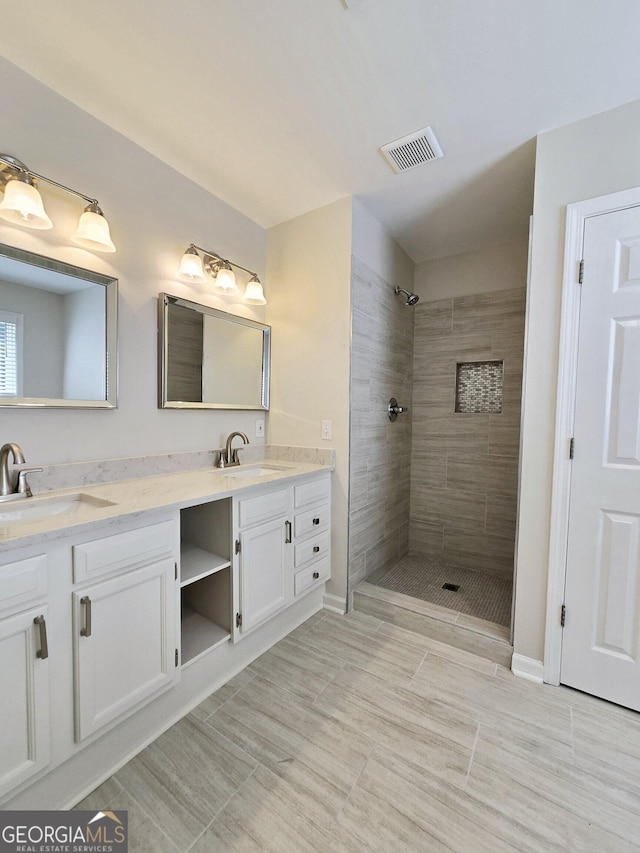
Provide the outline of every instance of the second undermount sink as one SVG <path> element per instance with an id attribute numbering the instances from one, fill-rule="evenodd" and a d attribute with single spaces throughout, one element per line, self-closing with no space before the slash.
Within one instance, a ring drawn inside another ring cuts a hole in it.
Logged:
<path id="1" fill-rule="evenodd" d="M 80 515 L 89 514 L 93 510 L 116 505 L 114 502 L 83 493 L 75 493 L 58 496 L 26 498 L 4 504 L 0 503 L 0 524 L 20 524 L 29 523 L 37 520 L 59 516 Z"/>
<path id="2" fill-rule="evenodd" d="M 266 464 L 256 464 L 237 467 L 225 468 L 220 470 L 220 473 L 227 477 L 240 478 L 261 477 L 270 475 L 280 471 L 284 471 L 288 470 L 288 466 L 282 466 Z"/>

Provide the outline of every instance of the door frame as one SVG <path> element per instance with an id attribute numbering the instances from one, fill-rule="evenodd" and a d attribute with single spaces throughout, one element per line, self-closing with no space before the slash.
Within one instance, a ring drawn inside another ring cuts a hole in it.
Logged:
<path id="1" fill-rule="evenodd" d="M 578 279 L 580 262 L 583 256 L 583 238 L 585 221 L 591 217 L 640 206 L 640 187 L 626 190 L 567 205 L 562 290 L 562 302 L 559 347 L 550 531 L 543 681 L 555 685 L 560 685 L 563 630 L 560 621 L 561 609 L 564 602 L 568 540 L 571 480 L 572 469 L 568 450 L 574 427 L 581 289 Z"/>

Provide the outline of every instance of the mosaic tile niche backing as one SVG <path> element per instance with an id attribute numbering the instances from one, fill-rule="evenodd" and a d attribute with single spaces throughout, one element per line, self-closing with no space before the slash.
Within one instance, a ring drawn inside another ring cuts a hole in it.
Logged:
<path id="1" fill-rule="evenodd" d="M 503 361 L 487 361 L 483 362 L 462 362 L 457 364 L 456 379 L 456 394 L 455 411 L 461 413 L 487 413 L 498 414 L 502 413 L 503 391 Z"/>

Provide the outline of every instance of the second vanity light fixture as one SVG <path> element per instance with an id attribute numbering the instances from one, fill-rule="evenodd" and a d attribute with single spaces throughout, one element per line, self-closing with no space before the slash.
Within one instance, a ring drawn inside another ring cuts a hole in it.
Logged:
<path id="1" fill-rule="evenodd" d="M 234 262 L 229 261 L 213 251 L 204 249 L 192 243 L 187 249 L 182 257 L 177 275 L 179 279 L 192 283 L 204 283 L 207 279 L 207 275 L 214 279 L 214 286 L 219 290 L 227 294 L 237 293 L 237 285 L 233 267 L 242 270 L 251 276 L 246 286 L 243 298 L 244 302 L 256 305 L 265 305 L 266 303 L 261 282 L 257 274 Z"/>
<path id="2" fill-rule="evenodd" d="M 39 230 L 48 230 L 53 228 L 53 223 L 45 211 L 43 201 L 37 187 L 38 181 L 43 181 L 88 202 L 80 218 L 77 229 L 71 239 L 74 243 L 92 251 L 107 252 L 115 252 L 116 248 L 111 239 L 109 225 L 96 199 L 92 198 L 42 175 L 32 171 L 18 159 L 10 155 L 0 154 L 0 191 L 4 190 L 4 195 L 0 203 L 0 218 L 17 225 Z"/>

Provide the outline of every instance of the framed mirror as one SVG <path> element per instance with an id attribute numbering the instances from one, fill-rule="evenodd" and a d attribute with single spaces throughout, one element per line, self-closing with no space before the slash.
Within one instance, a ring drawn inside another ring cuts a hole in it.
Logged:
<path id="1" fill-rule="evenodd" d="M 164 293 L 159 296 L 159 407 L 164 408 L 232 409 L 252 409 L 269 410 L 270 326 Z"/>
<path id="2" fill-rule="evenodd" d="M 117 407 L 117 279 L 27 251 L 0 244 L 0 407 L 38 407 L 111 409 Z"/>

